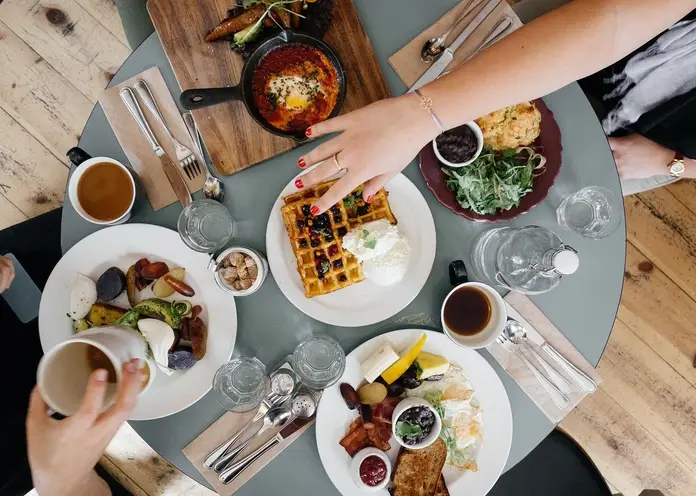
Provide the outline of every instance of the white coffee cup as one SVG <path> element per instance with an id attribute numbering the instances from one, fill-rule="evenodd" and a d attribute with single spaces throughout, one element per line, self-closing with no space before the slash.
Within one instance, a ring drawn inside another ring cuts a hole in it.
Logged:
<path id="1" fill-rule="evenodd" d="M 137 357 L 144 363 L 148 363 L 149 371 L 149 379 L 139 394 L 144 393 L 153 382 L 156 368 L 147 358 L 147 346 L 139 332 L 124 326 L 107 326 L 81 332 L 60 343 L 46 353 L 38 365 L 37 382 L 41 395 L 50 408 L 66 416 L 73 415 L 81 404 L 88 383 L 88 379 L 93 370 L 87 356 L 87 351 L 91 345 L 101 351 L 110 361 L 116 374 L 116 383 L 108 383 L 104 404 L 104 410 L 115 401 L 118 383 L 121 381 L 123 364 Z"/>
<path id="2" fill-rule="evenodd" d="M 441 308 L 441 321 L 445 334 L 455 343 L 460 346 L 468 348 L 483 348 L 491 344 L 500 336 L 507 321 L 507 309 L 504 301 L 498 292 L 490 286 L 479 282 L 467 282 L 457 286 L 449 292 L 445 299 Z M 448 301 L 453 294 L 464 287 L 473 287 L 481 290 L 488 300 L 491 310 L 491 315 L 484 329 L 477 333 L 472 335 L 464 335 L 453 332 L 446 324 L 444 315 L 445 307 Z"/>
<path id="3" fill-rule="evenodd" d="M 74 208 L 82 218 L 90 222 L 99 225 L 116 225 L 124 223 L 129 220 L 135 200 L 136 192 L 136 185 L 131 171 L 123 164 L 113 159 L 106 157 L 93 157 L 81 163 L 76 167 L 69 180 L 68 187 L 68 196 Z M 132 199 L 128 208 L 121 216 L 116 219 L 105 221 L 96 218 L 87 213 L 80 203 L 78 196 L 78 186 L 80 179 L 90 167 L 103 163 L 109 163 L 117 165 L 125 171 L 129 177 L 132 189 Z"/>

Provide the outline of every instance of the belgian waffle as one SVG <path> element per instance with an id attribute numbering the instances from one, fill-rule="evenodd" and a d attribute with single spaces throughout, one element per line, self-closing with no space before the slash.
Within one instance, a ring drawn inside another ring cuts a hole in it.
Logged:
<path id="1" fill-rule="evenodd" d="M 310 213 L 310 206 L 329 189 L 336 181 L 330 181 L 288 196 L 284 198 L 285 204 L 281 209 L 284 222 L 297 262 L 297 269 L 301 277 L 307 298 L 332 292 L 364 280 L 361 265 L 348 251 L 343 250 L 341 241 L 344 235 L 357 225 L 381 219 L 385 219 L 394 225 L 397 221 L 390 208 L 386 191 L 382 189 L 374 195 L 372 203 L 366 204 L 362 198 L 362 187 L 358 188 L 342 201 L 332 207 L 326 213 L 314 217 Z"/>

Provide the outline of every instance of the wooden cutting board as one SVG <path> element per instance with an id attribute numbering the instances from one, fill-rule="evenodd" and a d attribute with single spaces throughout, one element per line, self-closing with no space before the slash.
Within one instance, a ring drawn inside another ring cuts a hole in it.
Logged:
<path id="1" fill-rule="evenodd" d="M 227 42 L 205 43 L 204 36 L 224 18 L 233 2 L 229 0 L 148 0 L 148 10 L 181 89 L 229 86 L 238 84 L 243 66 L 243 59 L 231 50 Z M 262 129 L 247 112 L 242 102 L 229 102 L 192 112 L 214 165 L 220 174 L 229 175 L 291 149 L 297 144 L 292 140 L 271 134 Z M 352 0 L 334 0 L 333 22 L 324 39 L 337 53 L 346 71 L 347 91 L 342 113 L 355 110 L 390 95 L 376 56 L 362 25 Z"/>

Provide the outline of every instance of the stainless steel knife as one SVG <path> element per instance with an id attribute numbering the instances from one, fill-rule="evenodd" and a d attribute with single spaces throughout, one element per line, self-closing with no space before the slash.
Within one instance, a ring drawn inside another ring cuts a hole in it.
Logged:
<path id="1" fill-rule="evenodd" d="M 580 385 L 582 389 L 588 392 L 594 392 L 597 388 L 597 384 L 588 376 L 571 363 L 549 344 L 546 341 L 537 331 L 530 326 L 525 326 L 526 338 L 537 345 L 557 363 Z"/>
<path id="2" fill-rule="evenodd" d="M 413 85 L 408 92 L 412 92 L 430 82 L 434 80 L 442 74 L 453 59 L 456 51 L 466 40 L 495 9 L 501 4 L 503 0 L 493 0 L 486 4 L 483 8 L 445 50 L 442 54 L 431 66 Z"/>
<path id="3" fill-rule="evenodd" d="M 133 91 L 128 87 L 123 87 L 119 93 L 121 98 L 159 159 L 163 169 L 178 199 L 184 208 L 192 202 L 192 197 L 184 180 L 180 174 L 177 167 L 168 156 L 158 142 L 143 113 Z"/>
<path id="4" fill-rule="evenodd" d="M 229 484 L 242 472 L 251 464 L 265 453 L 302 428 L 307 423 L 292 422 L 261 446 L 237 462 L 228 466 L 219 476 L 219 480 L 224 484 Z"/>

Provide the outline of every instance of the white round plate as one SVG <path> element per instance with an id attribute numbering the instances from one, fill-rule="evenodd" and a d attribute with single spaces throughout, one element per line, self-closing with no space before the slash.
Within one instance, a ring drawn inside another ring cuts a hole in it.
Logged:
<path id="1" fill-rule="evenodd" d="M 356 412 L 348 409 L 341 396 L 339 388 L 341 383 L 346 382 L 356 387 L 364 381 L 359 364 L 385 342 L 391 343 L 396 350 L 400 351 L 410 346 L 425 332 L 428 338 L 422 350 L 441 355 L 461 367 L 474 388 L 482 409 L 483 441 L 477 457 L 478 472 L 460 471 L 452 467 L 445 467 L 443 474 L 451 495 L 483 496 L 489 491 L 501 474 L 508 458 L 512 437 L 512 414 L 506 391 L 496 372 L 480 354 L 474 350 L 456 346 L 442 333 L 413 329 L 392 331 L 376 337 L 364 343 L 348 355 L 344 374 L 337 383 L 324 391 L 318 407 L 316 422 L 316 434 L 318 450 L 324 469 L 337 489 L 345 496 L 354 496 L 360 492 L 353 481 L 350 474 L 351 458 L 338 442 L 347 434 L 349 425 L 357 416 Z M 391 449 L 388 454 L 394 467 L 401 446 L 392 438 Z M 380 496 L 388 496 L 387 488 L 373 494 Z"/>
<path id="2" fill-rule="evenodd" d="M 332 293 L 306 299 L 304 288 L 297 270 L 296 259 L 286 232 L 281 212 L 284 197 L 298 191 L 294 184 L 295 178 L 281 192 L 270 213 L 266 235 L 266 247 L 269 265 L 276 282 L 286 298 L 302 312 L 315 319 L 334 326 L 355 327 L 370 325 L 390 318 L 408 305 L 418 294 L 427 280 L 433 264 L 436 250 L 436 235 L 434 222 L 428 205 L 420 192 L 412 182 L 402 174 L 398 174 L 385 187 L 389 194 L 389 203 L 398 222 L 397 226 L 405 234 L 411 248 L 411 253 L 408 270 L 403 280 L 393 286 L 381 287 L 367 280 Z"/>
<path id="3" fill-rule="evenodd" d="M 171 268 L 183 266 L 186 270 L 186 281 L 195 291 L 195 296 L 187 299 L 203 307 L 202 317 L 208 328 L 207 351 L 205 357 L 189 370 L 175 372 L 171 377 L 158 370 L 152 385 L 139 399 L 130 420 L 148 420 L 172 415 L 195 403 L 211 389 L 214 372 L 232 356 L 237 331 L 237 318 L 234 298 L 219 288 L 207 268 L 209 255 L 194 252 L 184 245 L 177 232 L 158 226 L 143 224 L 125 224 L 100 230 L 78 242 L 62 257 L 52 272 L 44 288 L 39 313 L 39 329 L 41 344 L 44 352 L 73 335 L 71 318 L 67 316 L 72 288 L 77 274 L 81 273 L 95 280 L 109 267 L 116 266 L 125 272 L 138 259 L 145 257 L 152 261 L 165 261 Z M 130 308 L 125 293 L 110 303 L 123 308 Z M 151 286 L 140 292 L 139 300 L 152 297 Z M 175 293 L 169 300 L 183 299 Z"/>

